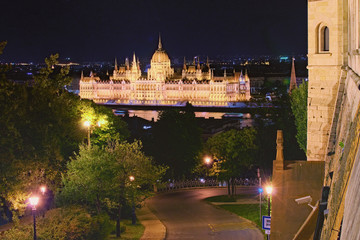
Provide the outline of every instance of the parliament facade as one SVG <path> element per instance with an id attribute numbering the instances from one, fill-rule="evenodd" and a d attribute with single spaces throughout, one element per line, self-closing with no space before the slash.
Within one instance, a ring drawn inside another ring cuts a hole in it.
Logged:
<path id="1" fill-rule="evenodd" d="M 175 75 L 169 58 L 162 46 L 161 40 L 159 36 L 158 48 L 152 56 L 150 67 L 147 72 L 147 77 L 142 77 L 139 61 L 134 54 L 131 65 L 127 59 L 124 66 L 118 66 L 116 59 L 113 74 L 108 81 L 104 81 L 90 73 L 90 77 L 85 77 L 81 73 L 80 86 L 80 98 L 90 99 L 97 103 L 108 103 L 109 101 L 114 104 L 153 105 L 182 105 L 187 102 L 199 106 L 227 106 L 236 102 L 246 101 L 250 100 L 250 80 L 247 73 L 234 73 L 233 76 L 227 76 L 225 71 L 223 77 L 214 76 L 214 71 L 210 67 L 209 63 L 201 65 L 199 61 L 187 66 L 185 60 L 181 75 Z"/>

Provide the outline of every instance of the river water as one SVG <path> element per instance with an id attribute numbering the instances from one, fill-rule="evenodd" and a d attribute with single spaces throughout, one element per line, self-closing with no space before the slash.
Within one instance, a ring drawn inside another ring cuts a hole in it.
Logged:
<path id="1" fill-rule="evenodd" d="M 249 113 L 239 113 L 219 112 L 195 112 L 195 116 L 198 118 L 211 119 L 222 119 L 226 118 L 237 119 L 251 119 L 251 114 Z M 151 120 L 157 121 L 160 111 L 156 110 L 133 110 L 129 109 L 127 111 L 129 115 L 129 117 L 133 117 L 136 116 L 145 119 L 149 121 L 153 121 Z M 122 115 L 123 113 L 124 112 L 119 112 L 117 113 L 115 112 L 116 115 Z"/>

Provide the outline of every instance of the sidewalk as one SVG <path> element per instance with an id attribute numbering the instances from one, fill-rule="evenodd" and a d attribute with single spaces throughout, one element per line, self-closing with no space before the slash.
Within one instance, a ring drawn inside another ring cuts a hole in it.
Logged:
<path id="1" fill-rule="evenodd" d="M 166 233 L 166 228 L 162 223 L 151 211 L 147 206 L 146 200 L 144 205 L 140 210 L 139 208 L 136 212 L 137 217 L 141 223 L 145 228 L 143 236 L 139 239 L 144 240 L 161 240 L 165 239 Z"/>

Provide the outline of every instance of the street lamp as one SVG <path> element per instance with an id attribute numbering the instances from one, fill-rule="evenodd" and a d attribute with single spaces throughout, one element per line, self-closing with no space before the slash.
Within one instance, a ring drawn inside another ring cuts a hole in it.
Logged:
<path id="1" fill-rule="evenodd" d="M 209 157 L 205 157 L 204 161 L 206 165 L 210 165 L 212 162 L 211 158 Z"/>
<path id="2" fill-rule="evenodd" d="M 34 196 L 30 198 L 29 197 L 29 202 L 32 207 L 33 222 L 34 228 L 34 234 L 33 239 L 35 240 L 37 239 L 36 234 L 36 207 L 39 201 L 39 197 L 35 196 Z"/>
<path id="3" fill-rule="evenodd" d="M 90 148 L 91 143 L 90 142 L 90 129 L 91 125 L 90 121 L 85 121 L 84 124 L 85 128 L 86 126 L 88 130 L 88 145 Z"/>
<path id="4" fill-rule="evenodd" d="M 266 194 L 267 192 L 268 208 L 268 215 L 270 218 L 271 214 L 271 208 L 270 201 L 271 195 L 273 191 L 273 187 L 271 185 L 267 185 L 265 188 Z M 268 233 L 267 238 L 269 240 L 270 238 Z"/>
<path id="5" fill-rule="evenodd" d="M 133 191 L 132 196 L 132 205 L 133 203 L 132 208 L 132 225 L 135 225 L 136 224 L 136 220 L 135 207 L 134 193 Z M 130 183 L 131 181 L 132 183 L 135 179 L 135 177 L 131 175 L 132 176 L 129 176 Z M 134 189 L 132 190 L 134 191 Z"/>
<path id="6" fill-rule="evenodd" d="M 41 186 L 40 189 L 41 192 L 43 196 L 44 196 L 44 195 L 46 191 L 46 186 Z"/>

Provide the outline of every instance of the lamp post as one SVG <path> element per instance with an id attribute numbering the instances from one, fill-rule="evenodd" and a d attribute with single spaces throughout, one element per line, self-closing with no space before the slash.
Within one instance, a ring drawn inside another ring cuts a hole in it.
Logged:
<path id="1" fill-rule="evenodd" d="M 205 174 L 206 176 L 204 177 L 208 177 L 209 175 L 209 168 L 211 168 L 212 160 L 210 157 L 205 157 L 204 160 L 205 166 L 206 164 Z"/>
<path id="2" fill-rule="evenodd" d="M 265 189 L 267 194 L 268 208 L 268 215 L 270 218 L 271 214 L 271 206 L 270 199 L 271 201 L 271 196 L 273 189 L 271 185 L 267 185 Z M 268 234 L 267 237 L 268 240 L 270 239 L 270 234 Z"/>
<path id="3" fill-rule="evenodd" d="M 90 120 L 89 122 L 88 120 L 83 122 L 84 126 L 87 127 L 88 133 L 88 138 L 87 136 L 88 141 L 88 145 L 90 148 L 91 144 L 91 139 L 90 141 L 91 134 L 91 130 L 92 126 L 102 127 L 100 126 L 107 124 L 107 120 L 103 118 L 99 120 L 98 120 L 96 124 L 97 125 L 93 125 Z"/>
<path id="4" fill-rule="evenodd" d="M 132 225 L 135 225 L 136 223 L 136 219 L 135 208 L 134 193 L 132 193 Z M 130 183 L 131 181 L 132 183 L 135 179 L 135 177 L 131 175 L 132 176 L 129 176 Z"/>
<path id="5" fill-rule="evenodd" d="M 47 189 L 46 190 L 46 186 L 41 186 L 40 189 L 41 192 L 43 196 L 44 196 Z"/>
<path id="6" fill-rule="evenodd" d="M 42 208 L 42 216 L 44 219 L 46 211 L 48 210 L 47 207 L 47 200 L 49 199 L 45 199 L 45 193 L 47 189 L 46 186 L 45 187 L 44 185 L 40 187 L 40 191 L 42 195 L 42 203 L 43 201 Z"/>
<path id="7" fill-rule="evenodd" d="M 85 128 L 86 126 L 88 130 L 88 138 L 87 136 L 88 140 L 88 146 L 89 148 L 91 144 L 90 139 L 90 129 L 91 125 L 90 121 L 85 121 L 84 124 Z"/>
<path id="8" fill-rule="evenodd" d="M 262 205 L 261 207 L 262 203 L 262 196 L 263 188 L 262 190 L 261 179 L 260 170 L 258 167 L 257 172 L 257 176 L 259 180 L 259 189 L 258 189 L 260 197 L 259 201 L 260 203 L 259 207 L 260 209 L 260 223 L 262 220 L 262 210 L 261 212 Z"/>
<path id="9" fill-rule="evenodd" d="M 33 239 L 35 240 L 37 239 L 36 232 L 36 205 L 37 205 L 39 201 L 39 197 L 35 196 L 34 196 L 30 198 L 29 197 L 29 202 L 32 207 L 33 223 L 34 228 L 34 232 Z"/>

